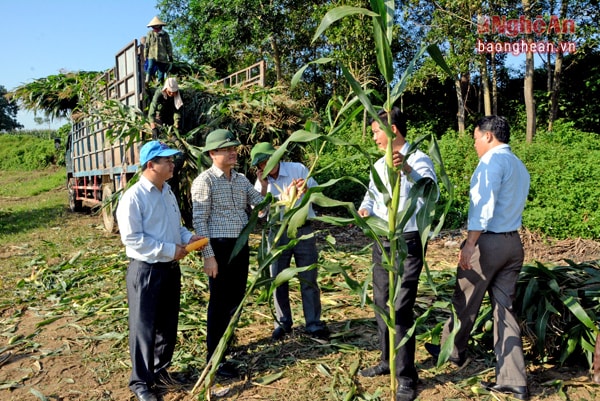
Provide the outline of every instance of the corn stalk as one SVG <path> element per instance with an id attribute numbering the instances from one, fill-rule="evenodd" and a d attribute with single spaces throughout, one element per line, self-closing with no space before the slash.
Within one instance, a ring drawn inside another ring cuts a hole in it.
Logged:
<path id="1" fill-rule="evenodd" d="M 387 172 L 392 188 L 390 193 L 371 164 L 371 174 L 379 191 L 386 195 L 389 220 L 385 222 L 375 216 L 364 220 L 349 207 L 354 220 L 382 249 L 382 264 L 389 274 L 388 307 L 389 313 L 372 305 L 376 312 L 380 314 L 388 327 L 390 344 L 396 344 L 396 321 L 394 306 L 400 290 L 403 271 L 403 263 L 407 255 L 407 247 L 402 235 L 406 223 L 415 210 L 417 198 L 424 197 L 425 205 L 417 214 L 417 222 L 424 253 L 429 236 L 438 232 L 441 228 L 452 199 L 452 187 L 445 172 L 435 136 L 431 135 L 419 139 L 412 144 L 407 156 L 414 152 L 426 138 L 431 144 L 429 152 L 440 169 L 440 177 L 450 195 L 446 206 L 437 226 L 432 231 L 437 195 L 437 185 L 430 180 L 420 180 L 411 190 L 407 207 L 400 211 L 401 176 L 393 164 L 392 142 L 394 137 L 389 120 L 386 124 L 380 120 L 377 108 L 372 104 L 369 94 L 361 83 L 356 80 L 347 67 L 337 62 L 355 97 L 371 117 L 380 124 L 389 139 L 385 155 Z M 395 79 L 393 57 L 390 45 L 393 39 L 393 28 L 395 12 L 395 2 L 391 0 L 371 0 L 371 10 L 349 6 L 343 6 L 332 9 L 324 16 L 314 36 L 313 41 L 317 40 L 331 25 L 340 19 L 355 15 L 371 17 L 373 25 L 373 31 L 378 69 L 385 82 L 385 100 L 382 108 L 388 113 L 405 90 L 417 62 L 427 50 L 446 72 L 451 72 L 445 64 L 437 47 L 422 47 L 405 70 L 395 85 L 391 85 Z M 392 346 L 389 354 L 391 394 L 395 394 L 396 384 L 396 373 L 395 357 L 397 349 Z M 322 64 L 338 61 L 330 58 L 321 58 L 309 64 Z M 296 73 L 292 81 L 292 85 L 298 82 L 308 64 Z M 414 331 L 414 325 L 399 343 L 399 347 L 405 343 Z M 386 238 L 390 245 L 390 251 L 386 252 L 381 238 Z M 429 278 L 429 270 L 425 259 L 425 268 Z M 333 127 L 330 134 L 336 133 Z"/>

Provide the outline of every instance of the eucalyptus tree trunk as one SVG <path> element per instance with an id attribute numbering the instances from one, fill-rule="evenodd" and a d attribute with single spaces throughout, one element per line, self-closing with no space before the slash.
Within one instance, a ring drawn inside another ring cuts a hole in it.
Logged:
<path id="1" fill-rule="evenodd" d="M 553 126 L 553 122 L 556 120 L 558 111 L 559 95 L 562 77 L 563 55 L 561 51 L 557 55 L 555 63 L 550 96 L 549 113 L 548 130 L 552 132 Z"/>
<path id="2" fill-rule="evenodd" d="M 526 142 L 531 143 L 535 134 L 536 128 L 536 115 L 535 102 L 533 90 L 534 86 L 534 61 L 532 52 L 528 51 L 526 54 L 524 82 L 524 96 L 527 120 L 526 127 Z M 531 19 L 531 7 L 530 0 L 522 0 L 522 2 L 525 18 L 529 20 Z M 532 34 L 528 34 L 526 37 L 528 42 L 532 43 L 534 39 Z"/>
<path id="3" fill-rule="evenodd" d="M 455 88 L 457 99 L 457 117 L 458 131 L 461 133 L 465 132 L 465 108 L 463 96 L 462 94 L 461 79 L 455 79 Z"/>
<path id="4" fill-rule="evenodd" d="M 552 131 L 553 127 L 553 123 L 557 118 L 559 98 L 560 96 L 560 89 L 562 78 L 562 74 L 564 55 L 559 45 L 557 56 L 556 57 L 552 79 L 551 83 L 550 96 L 549 113 L 548 130 Z M 561 9 L 561 15 L 564 19 L 567 13 L 567 7 L 569 2 L 566 0 L 562 2 Z M 558 42 L 560 43 L 563 38 L 563 33 L 558 34 Z"/>
<path id="5" fill-rule="evenodd" d="M 279 47 L 275 38 L 271 34 L 270 41 L 271 46 L 273 53 L 273 61 L 275 66 L 276 76 L 277 82 L 282 82 L 283 78 L 282 76 L 281 61 Z"/>
<path id="6" fill-rule="evenodd" d="M 498 81 L 496 63 L 496 56 L 495 52 L 492 52 L 491 57 L 491 87 L 492 109 L 492 114 L 497 116 L 498 112 Z"/>
<path id="7" fill-rule="evenodd" d="M 483 94 L 484 112 L 486 116 L 492 114 L 491 99 L 490 87 L 489 82 L 489 74 L 487 64 L 487 57 L 484 53 L 481 58 L 482 61 L 481 66 L 481 81 Z"/>

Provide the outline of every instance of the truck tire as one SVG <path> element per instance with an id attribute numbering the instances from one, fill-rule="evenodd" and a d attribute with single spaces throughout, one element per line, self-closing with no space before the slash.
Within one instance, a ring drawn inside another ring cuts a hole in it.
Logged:
<path id="1" fill-rule="evenodd" d="M 82 212 L 83 210 L 82 201 L 76 199 L 76 191 L 74 188 L 76 185 L 76 179 L 74 178 L 70 178 L 68 182 L 69 209 L 73 212 Z"/>
<path id="2" fill-rule="evenodd" d="M 102 188 L 102 214 L 104 226 L 105 230 L 110 233 L 116 233 L 118 229 L 115 216 L 116 208 L 116 202 L 110 200 L 114 192 L 111 184 L 104 184 Z"/>

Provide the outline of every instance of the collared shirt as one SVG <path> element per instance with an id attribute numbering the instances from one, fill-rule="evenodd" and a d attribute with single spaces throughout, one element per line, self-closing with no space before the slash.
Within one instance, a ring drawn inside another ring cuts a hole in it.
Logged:
<path id="1" fill-rule="evenodd" d="M 480 159 L 479 163 L 471 178 L 470 185 L 470 205 L 468 215 L 468 230 L 476 231 L 507 232 L 518 230 L 521 226 L 522 220 L 522 214 L 528 194 L 530 182 L 530 176 L 524 164 L 512 152 L 509 145 L 504 144 L 495 147 L 486 152 Z"/>
<path id="2" fill-rule="evenodd" d="M 267 188 L 267 192 L 271 193 L 275 198 L 280 199 L 281 191 L 284 191 L 291 184 L 294 179 L 306 179 L 309 173 L 308 168 L 301 163 L 295 162 L 280 162 L 278 176 L 275 180 L 271 175 L 267 177 L 268 184 Z M 314 178 L 310 177 L 307 183 L 307 187 L 309 188 L 317 186 L 318 184 Z M 314 218 L 315 214 L 311 204 L 309 208 L 308 218 Z M 256 190 L 260 191 L 262 187 L 260 182 L 258 179 L 254 186 Z M 301 202 L 302 196 L 297 200 L 297 204 Z"/>
<path id="3" fill-rule="evenodd" d="M 197 235 L 212 238 L 237 238 L 248 222 L 248 212 L 250 208 L 261 202 L 264 198 L 252 185 L 244 175 L 231 169 L 231 180 L 228 180 L 223 171 L 214 165 L 199 175 L 192 183 L 191 190 L 193 209 L 193 224 Z M 215 256 L 210 244 L 201 250 L 204 257 Z"/>
<path id="4" fill-rule="evenodd" d="M 401 176 L 401 184 L 399 204 L 398 210 L 401 211 L 406 207 L 409 193 L 413 185 L 419 180 L 426 177 L 430 178 L 437 182 L 437 178 L 432 160 L 426 154 L 419 150 L 417 150 L 408 157 L 407 163 L 412 170 L 408 177 L 402 171 Z M 385 161 L 385 157 L 381 157 L 374 165 L 374 167 L 388 191 L 390 195 L 385 197 L 377 188 L 373 180 L 373 176 L 370 177 L 369 188 L 359 208 L 368 210 L 370 215 L 374 215 L 386 221 L 388 220 L 388 209 L 384 199 L 391 197 L 392 189 L 392 185 L 389 178 Z M 408 221 L 404 228 L 404 232 L 418 231 L 416 219 L 416 214 L 423 205 L 425 200 L 418 198 L 415 212 Z M 404 155 L 408 152 L 410 145 L 407 141 L 402 148 L 400 152 Z"/>
<path id="5" fill-rule="evenodd" d="M 188 244 L 193 234 L 181 224 L 181 216 L 177 201 L 168 184 L 164 182 L 162 192 L 145 177 L 142 175 L 137 183 L 125 191 L 117 206 L 116 216 L 122 241 L 126 248 L 126 253 L 128 257 L 149 263 L 173 261 L 177 245 Z"/>

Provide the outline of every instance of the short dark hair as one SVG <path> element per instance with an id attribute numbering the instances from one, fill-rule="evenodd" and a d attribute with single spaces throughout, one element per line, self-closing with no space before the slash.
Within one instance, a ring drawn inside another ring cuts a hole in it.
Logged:
<path id="1" fill-rule="evenodd" d="M 391 120 L 391 125 L 395 126 L 403 137 L 407 136 L 406 135 L 407 125 L 406 118 L 398 107 L 394 106 L 389 112 L 390 122 Z M 388 112 L 382 109 L 378 114 L 378 116 L 381 120 L 387 127 L 388 123 Z M 369 123 L 370 124 L 377 120 L 373 119 L 372 118 Z"/>
<path id="2" fill-rule="evenodd" d="M 142 168 L 142 172 L 146 170 L 148 166 L 148 162 L 153 162 L 154 164 L 158 164 L 160 159 L 164 157 L 159 156 L 155 156 L 155 157 L 149 160 L 143 165 L 141 166 Z"/>
<path id="3" fill-rule="evenodd" d="M 484 132 L 491 131 L 498 141 L 503 143 L 508 144 L 510 139 L 510 127 L 508 122 L 505 117 L 494 115 L 484 117 L 477 121 L 475 127 Z"/>

